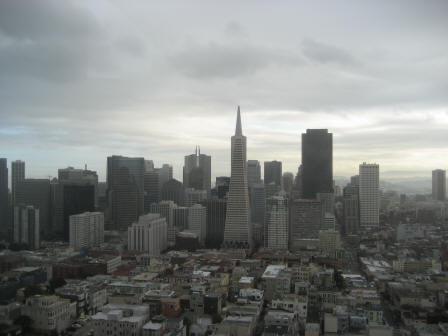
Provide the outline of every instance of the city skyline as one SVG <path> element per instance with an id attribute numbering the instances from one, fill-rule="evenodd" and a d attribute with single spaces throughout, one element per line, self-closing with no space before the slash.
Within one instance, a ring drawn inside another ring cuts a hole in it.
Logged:
<path id="1" fill-rule="evenodd" d="M 105 180 L 105 158 L 113 154 L 154 159 L 157 166 L 169 161 L 175 167 L 174 176 L 179 179 L 182 173 L 182 160 L 197 144 L 212 157 L 212 176 L 228 175 L 230 170 L 228 142 L 233 123 L 234 106 L 244 107 L 249 159 L 283 161 L 283 171 L 295 172 L 300 160 L 300 136 L 306 129 L 325 128 L 334 134 L 334 175 L 347 177 L 356 173 L 359 162 L 379 162 L 383 172 L 400 171 L 403 176 L 427 176 L 434 168 L 445 168 L 447 134 L 446 61 L 447 2 L 435 1 L 428 5 L 415 1 L 379 2 L 362 5 L 354 1 L 313 3 L 296 2 L 283 6 L 266 3 L 258 4 L 256 12 L 248 2 L 236 4 L 216 3 L 204 6 L 200 1 L 186 5 L 175 1 L 169 6 L 139 2 L 124 7 L 118 2 L 72 2 L 42 1 L 38 4 L 13 1 L 0 3 L 0 70 L 3 76 L 0 80 L 0 153 L 11 161 L 19 159 L 27 161 L 27 174 L 37 178 L 55 176 L 58 168 L 70 166 L 82 167 L 87 163 L 89 168 L 98 172 L 101 181 Z"/>

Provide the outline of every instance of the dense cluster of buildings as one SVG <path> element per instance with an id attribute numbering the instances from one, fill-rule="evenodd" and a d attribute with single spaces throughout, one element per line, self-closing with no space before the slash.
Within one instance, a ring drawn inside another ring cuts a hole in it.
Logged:
<path id="1" fill-rule="evenodd" d="M 296 175 L 282 171 L 282 162 L 264 161 L 263 179 L 260 161 L 247 159 L 247 144 L 238 107 L 235 132 L 231 139 L 231 177 L 218 176 L 213 187 L 211 181 L 211 157 L 196 149 L 194 154 L 185 156 L 182 182 L 173 178 L 173 168 L 168 163 L 157 169 L 151 160 L 118 156 L 107 157 L 107 182 L 99 182 L 96 172 L 86 169 L 59 169 L 57 179 L 26 179 L 24 161 L 12 161 L 10 186 L 6 159 L 0 159 L 0 233 L 3 244 L 0 254 L 0 321 L 12 334 L 30 329 L 35 333 L 56 334 L 137 336 L 154 335 L 373 335 L 446 335 L 448 316 L 448 246 L 443 238 L 448 238 L 448 205 L 445 201 L 446 178 L 444 169 L 432 172 L 432 195 L 402 195 L 380 188 L 379 165 L 365 162 L 359 165 L 359 174 L 351 177 L 346 186 L 336 185 L 333 178 L 333 136 L 325 129 L 308 129 L 302 136 L 302 159 Z M 24 316 L 31 322 L 27 325 L 23 324 Z"/>

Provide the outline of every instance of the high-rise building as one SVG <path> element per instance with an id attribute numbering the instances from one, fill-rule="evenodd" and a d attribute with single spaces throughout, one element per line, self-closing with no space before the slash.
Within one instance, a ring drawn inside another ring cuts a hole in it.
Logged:
<path id="1" fill-rule="evenodd" d="M 177 204 L 178 205 L 183 205 L 184 203 L 184 193 L 185 193 L 183 184 L 179 181 L 175 179 L 171 179 L 162 186 L 161 193 L 161 200 L 170 200 Z"/>
<path id="2" fill-rule="evenodd" d="M 210 195 L 211 185 L 211 156 L 200 153 L 200 148 L 196 146 L 196 153 L 186 156 L 185 157 L 183 172 L 183 181 L 185 188 L 193 188 L 199 190 L 205 190 L 209 196 Z"/>
<path id="3" fill-rule="evenodd" d="M 290 250 L 297 250 L 300 246 L 301 241 L 305 239 L 318 239 L 318 234 L 322 224 L 323 216 L 322 205 L 320 201 L 308 199 L 297 199 L 292 201 L 290 208 L 290 240 Z"/>
<path id="4" fill-rule="evenodd" d="M 216 177 L 216 187 L 215 185 L 216 192 L 216 196 L 221 199 L 227 198 L 228 190 L 229 192 L 230 181 L 230 177 L 224 176 L 220 176 L 222 177 Z"/>
<path id="5" fill-rule="evenodd" d="M 207 222 L 206 227 L 206 235 L 205 244 L 207 248 L 219 249 L 223 241 L 224 237 L 224 230 L 226 217 L 226 213 L 227 201 L 224 199 L 214 198 L 204 200 L 200 203 L 206 207 Z"/>
<path id="6" fill-rule="evenodd" d="M 321 201 L 323 209 L 323 212 L 326 213 L 334 214 L 334 195 L 332 192 L 326 193 L 320 192 L 316 194 L 316 198 L 320 201 Z"/>
<path id="7" fill-rule="evenodd" d="M 204 245 L 206 237 L 206 224 L 207 218 L 206 207 L 199 204 L 195 204 L 189 208 L 188 231 L 195 233 L 199 239 L 200 245 Z"/>
<path id="8" fill-rule="evenodd" d="M 302 182 L 302 165 L 300 165 L 297 172 L 296 176 L 295 176 L 293 185 L 291 193 L 291 199 L 299 199 L 303 198 L 302 193 L 303 189 Z"/>
<path id="9" fill-rule="evenodd" d="M 261 166 L 259 161 L 257 160 L 248 160 L 247 163 L 247 175 L 248 185 L 251 189 L 252 185 L 261 183 Z"/>
<path id="10" fill-rule="evenodd" d="M 9 209 L 9 200 L 8 179 L 8 175 L 7 158 L 0 158 L 0 239 L 10 240 Z"/>
<path id="11" fill-rule="evenodd" d="M 251 219 L 252 223 L 256 223 L 264 225 L 265 221 L 266 197 L 265 186 L 262 182 L 258 184 L 254 184 L 250 189 L 250 199 Z"/>
<path id="12" fill-rule="evenodd" d="M 360 216 L 360 225 L 361 229 L 377 229 L 379 226 L 379 207 L 380 203 L 379 188 L 379 164 L 369 164 L 365 163 L 359 165 L 359 194 Z"/>
<path id="13" fill-rule="evenodd" d="M 432 198 L 435 200 L 441 201 L 445 201 L 446 197 L 446 170 L 437 169 L 432 171 Z"/>
<path id="14" fill-rule="evenodd" d="M 306 133 L 302 134 L 302 197 L 306 199 L 315 199 L 317 193 L 328 193 L 333 192 L 333 172 L 332 163 L 333 159 L 332 154 L 332 133 L 328 133 L 328 129 L 307 129 Z"/>
<path id="15" fill-rule="evenodd" d="M 140 216 L 138 222 L 133 223 L 128 229 L 128 249 L 134 251 L 144 251 L 151 255 L 160 255 L 167 247 L 167 224 L 165 218 L 160 216 L 160 214 L 149 213 L 145 215 Z"/>
<path id="16" fill-rule="evenodd" d="M 357 234 L 359 229 L 359 176 L 351 178 L 351 183 L 347 184 L 343 191 L 343 199 L 344 221 L 344 232 L 346 235 Z"/>
<path id="17" fill-rule="evenodd" d="M 25 162 L 20 160 L 16 160 L 11 162 L 11 187 L 12 203 L 13 207 L 16 203 L 16 199 L 15 194 L 17 184 L 25 179 Z"/>
<path id="18" fill-rule="evenodd" d="M 51 239 L 56 238 L 61 239 L 68 242 L 70 238 L 70 216 L 86 212 L 91 212 L 95 211 L 95 186 L 89 181 L 76 181 L 64 180 L 58 181 L 55 179 L 51 184 L 51 203 L 52 215 L 51 230 L 49 234 Z"/>
<path id="19" fill-rule="evenodd" d="M 265 247 L 271 249 L 276 249 L 287 250 L 289 242 L 289 222 L 288 199 L 285 197 L 279 196 L 275 196 L 266 200 L 266 210 L 265 233 Z"/>
<path id="20" fill-rule="evenodd" d="M 286 193 L 290 194 L 292 190 L 294 182 L 294 175 L 290 172 L 284 172 L 282 178 L 282 183 L 283 189 Z"/>
<path id="21" fill-rule="evenodd" d="M 205 190 L 199 190 L 191 188 L 189 188 L 185 189 L 184 205 L 188 207 L 190 207 L 195 204 L 197 204 L 206 199 L 207 199 L 207 191 Z"/>
<path id="22" fill-rule="evenodd" d="M 51 210 L 52 206 L 51 187 L 50 180 L 46 179 L 25 179 L 17 183 L 15 192 L 16 194 L 16 205 L 31 205 L 38 209 L 39 209 L 39 219 L 40 237 L 43 239 L 48 239 L 57 238 L 54 232 L 52 214 Z"/>
<path id="23" fill-rule="evenodd" d="M 14 208 L 13 240 L 16 243 L 22 244 L 26 244 L 28 248 L 32 250 L 40 248 L 40 240 L 39 217 L 39 210 L 33 206 L 16 205 Z"/>
<path id="24" fill-rule="evenodd" d="M 273 183 L 281 188 L 282 184 L 282 162 L 276 161 L 265 161 L 264 164 L 264 182 L 265 184 L 269 184 Z"/>
<path id="25" fill-rule="evenodd" d="M 168 164 L 163 164 L 161 168 L 159 168 L 159 174 L 160 178 L 159 182 L 160 184 L 160 188 L 162 187 L 164 183 L 168 182 L 169 180 L 173 179 L 173 169 L 172 165 Z"/>
<path id="26" fill-rule="evenodd" d="M 176 228 L 174 225 L 174 209 L 178 206 L 172 201 L 159 201 L 161 202 L 151 204 L 150 208 L 150 212 L 154 214 L 160 214 L 160 216 L 166 219 L 167 229 L 167 242 L 169 246 L 174 246 L 176 237 Z"/>
<path id="27" fill-rule="evenodd" d="M 144 184 L 145 162 L 144 158 L 131 158 L 120 156 L 111 156 L 107 158 L 107 178 L 108 192 L 109 220 L 108 218 L 109 229 L 116 230 L 125 231 L 129 225 L 138 219 L 144 210 Z"/>
<path id="28" fill-rule="evenodd" d="M 246 138 L 242 133 L 241 118 L 240 113 L 240 109 L 238 106 L 235 135 L 231 137 L 231 178 L 228 196 L 224 239 L 223 243 L 225 247 L 240 248 L 248 248 L 252 247 L 252 238 L 247 177 L 247 163 L 246 157 L 247 149 Z"/>
<path id="29" fill-rule="evenodd" d="M 146 170 L 144 173 L 144 212 L 146 213 L 150 211 L 151 204 L 159 202 L 161 200 L 160 177 L 160 169 L 153 169 L 151 170 Z"/>
<path id="30" fill-rule="evenodd" d="M 75 215 L 69 216 L 70 228 L 70 236 L 69 240 L 71 248 L 78 250 L 101 245 L 104 241 L 104 214 L 100 212 L 87 212 Z"/>
<path id="31" fill-rule="evenodd" d="M 188 223 L 189 207 L 180 206 L 173 208 L 173 225 L 175 229 L 176 232 L 180 232 L 184 230 L 188 229 Z"/>
<path id="32" fill-rule="evenodd" d="M 58 182 L 65 184 L 92 185 L 94 186 L 94 197 L 95 207 L 99 206 L 98 205 L 98 176 L 96 171 L 88 170 L 86 165 L 85 169 L 76 169 L 72 167 L 68 167 L 63 169 L 58 169 Z"/>

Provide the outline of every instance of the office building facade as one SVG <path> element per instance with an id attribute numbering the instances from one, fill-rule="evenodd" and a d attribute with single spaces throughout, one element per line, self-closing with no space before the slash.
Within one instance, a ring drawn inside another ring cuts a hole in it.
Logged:
<path id="1" fill-rule="evenodd" d="M 446 199 L 446 171 L 444 170 L 438 169 L 432 171 L 432 198 L 435 200 L 441 201 L 445 201 Z"/>
<path id="2" fill-rule="evenodd" d="M 367 229 L 377 229 L 379 226 L 379 208 L 380 204 L 379 185 L 379 164 L 370 164 L 364 163 L 359 166 L 359 195 L 360 217 L 360 228 L 364 230 Z"/>
<path id="3" fill-rule="evenodd" d="M 69 218 L 70 232 L 70 239 L 69 237 L 70 247 L 76 250 L 87 249 L 87 248 L 100 246 L 104 241 L 104 214 L 100 212 L 87 212 L 75 215 L 71 215 Z"/>
<path id="4" fill-rule="evenodd" d="M 307 129 L 306 133 L 302 134 L 302 197 L 306 199 L 315 199 L 317 193 L 329 193 L 333 192 L 333 170 L 332 137 L 332 133 L 328 133 L 328 129 Z"/>
<path id="5" fill-rule="evenodd" d="M 231 137 L 231 177 L 227 205 L 226 221 L 225 226 L 224 239 L 223 243 L 225 247 L 238 248 L 248 248 L 252 247 L 252 232 L 250 216 L 250 209 L 248 192 L 247 173 L 247 161 L 246 157 L 247 149 L 246 138 L 242 133 L 240 109 L 238 106 L 235 135 Z"/>

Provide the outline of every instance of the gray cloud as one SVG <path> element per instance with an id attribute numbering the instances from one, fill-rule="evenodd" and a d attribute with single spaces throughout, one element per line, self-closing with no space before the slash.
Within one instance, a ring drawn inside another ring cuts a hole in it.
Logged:
<path id="1" fill-rule="evenodd" d="M 229 138 L 234 128 L 235 105 L 242 105 L 244 130 L 248 137 L 248 156 L 252 159 L 268 160 L 282 159 L 285 170 L 296 171 L 300 158 L 300 133 L 307 128 L 329 128 L 335 135 L 335 173 L 348 175 L 355 172 L 360 160 L 375 160 L 387 169 L 422 171 L 444 165 L 448 103 L 448 72 L 446 34 L 448 28 L 445 2 L 434 1 L 423 5 L 419 1 L 360 3 L 356 1 L 326 2 L 310 5 L 305 3 L 287 2 L 281 5 L 261 2 L 255 11 L 251 3 L 174 2 L 166 5 L 136 1 L 125 5 L 119 1 L 7 1 L 0 1 L 0 151 L 7 158 L 27 160 L 30 174 L 46 175 L 48 169 L 56 170 L 61 165 L 83 165 L 86 161 L 105 178 L 105 156 L 111 154 L 142 155 L 160 162 L 172 162 L 180 177 L 182 157 L 198 144 L 213 157 L 213 175 L 229 174 Z"/>

